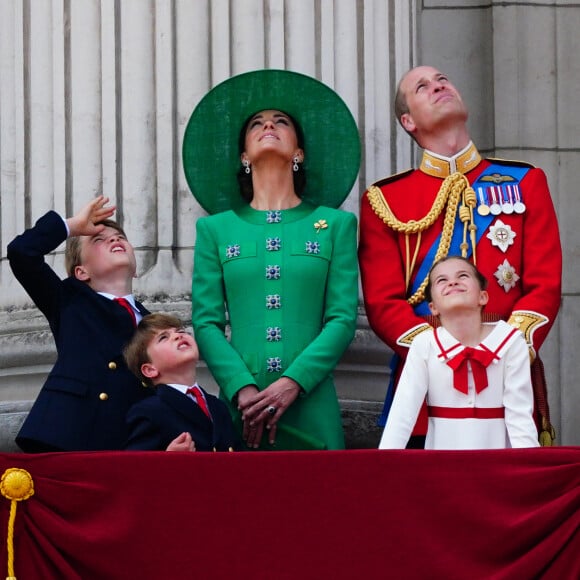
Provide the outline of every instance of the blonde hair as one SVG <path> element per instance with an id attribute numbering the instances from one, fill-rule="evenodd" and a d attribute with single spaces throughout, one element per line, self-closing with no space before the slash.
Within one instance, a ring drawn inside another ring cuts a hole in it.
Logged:
<path id="1" fill-rule="evenodd" d="M 75 236 L 67 239 L 65 250 L 65 265 L 68 276 L 74 277 L 74 272 L 77 266 L 82 265 L 82 239 L 90 236 Z M 104 225 L 105 227 L 109 227 L 115 230 L 126 238 L 127 237 L 123 229 L 116 221 L 107 219 L 100 222 L 95 225 Z"/>

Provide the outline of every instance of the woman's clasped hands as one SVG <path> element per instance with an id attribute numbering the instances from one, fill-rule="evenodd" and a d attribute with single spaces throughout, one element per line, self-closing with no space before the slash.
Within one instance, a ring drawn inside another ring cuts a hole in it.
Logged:
<path id="1" fill-rule="evenodd" d="M 248 447 L 257 449 L 263 436 L 264 428 L 268 430 L 268 440 L 271 445 L 275 445 L 277 422 L 287 409 L 299 396 L 301 388 L 297 382 L 288 377 L 282 377 L 262 391 L 258 391 L 256 385 L 247 385 L 238 391 L 238 409 L 241 413 L 243 424 L 242 436 Z"/>

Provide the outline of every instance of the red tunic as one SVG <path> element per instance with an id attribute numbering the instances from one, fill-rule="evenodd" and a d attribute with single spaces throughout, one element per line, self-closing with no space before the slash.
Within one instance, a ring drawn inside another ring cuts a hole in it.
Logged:
<path id="1" fill-rule="evenodd" d="M 533 353 L 537 353 L 553 323 L 560 305 L 562 256 L 557 220 L 544 171 L 525 165 L 529 168 L 519 185 L 522 199 L 526 208 L 523 213 L 502 213 L 494 217 L 476 245 L 477 267 L 488 280 L 489 301 L 484 313 L 507 321 L 514 312 L 522 317 L 522 330 Z M 406 357 L 410 343 L 408 335 L 413 329 L 425 324 L 425 319 L 415 314 L 406 299 L 411 293 L 405 286 L 406 254 L 406 235 L 395 231 L 385 224 L 372 208 L 366 192 L 361 201 L 359 259 L 366 312 L 371 328 L 391 348 L 402 357 Z M 402 222 L 422 219 L 430 210 L 444 180 L 413 169 L 377 183 L 394 216 Z M 432 226 L 422 232 L 416 262 L 411 274 L 411 285 L 417 274 L 417 270 L 443 228 L 444 209 Z M 515 236 L 505 252 L 487 236 L 500 219 Z M 506 259 L 519 278 L 513 287 L 506 290 L 498 281 L 496 273 Z M 471 185 L 490 164 L 490 160 L 483 160 L 474 168 L 465 174 Z M 502 172 L 509 175 L 510 167 L 521 167 L 526 164 L 493 160 L 494 164 L 500 163 Z M 409 239 L 409 256 L 413 256 L 418 240 L 417 234 L 410 234 Z M 457 219 L 455 227 L 464 227 Z"/>

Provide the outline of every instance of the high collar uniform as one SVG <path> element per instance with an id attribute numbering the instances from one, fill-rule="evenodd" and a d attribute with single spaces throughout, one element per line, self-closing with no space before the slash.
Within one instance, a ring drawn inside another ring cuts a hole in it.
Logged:
<path id="1" fill-rule="evenodd" d="M 522 163 L 493 160 L 499 167 L 493 181 L 483 183 L 481 193 L 475 181 L 491 165 L 492 160 L 482 159 L 472 145 L 453 165 L 425 152 L 421 169 L 411 170 L 376 183 L 380 195 L 399 221 L 421 220 L 430 212 L 444 179 L 451 171 L 459 170 L 475 186 L 477 199 L 476 212 L 483 203 L 491 205 L 497 182 L 502 188 L 522 167 L 528 171 L 518 184 L 519 194 L 526 210 L 520 213 L 504 211 L 492 216 L 486 230 L 478 231 L 479 239 L 476 245 L 477 267 L 488 280 L 489 302 L 484 312 L 491 319 L 509 320 L 523 332 L 531 352 L 535 357 L 555 319 L 560 303 L 562 258 L 558 225 L 545 174 L 541 170 Z M 370 205 L 368 190 L 361 200 L 359 260 L 365 306 L 370 326 L 383 341 L 404 359 L 415 336 L 428 327 L 425 317 L 417 314 L 407 301 L 413 284 L 418 282 L 418 271 L 443 228 L 445 209 L 440 212 L 433 224 L 420 234 L 406 235 L 389 227 Z M 454 229 L 462 231 L 464 226 L 457 217 Z M 405 270 L 410 269 L 410 279 L 408 287 L 405 278 Z M 418 432 L 425 433 L 426 421 Z M 416 251 L 416 261 L 411 264 Z"/>

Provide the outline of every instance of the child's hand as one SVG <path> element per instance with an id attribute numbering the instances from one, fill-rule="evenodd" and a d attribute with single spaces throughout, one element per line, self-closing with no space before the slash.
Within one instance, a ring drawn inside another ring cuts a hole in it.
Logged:
<path id="1" fill-rule="evenodd" d="M 104 207 L 109 202 L 109 198 L 101 195 L 94 199 L 82 209 L 74 216 L 66 220 L 70 231 L 70 236 L 88 235 L 89 236 L 95 235 L 104 229 L 104 225 L 95 225 L 99 222 L 112 216 L 115 211 L 116 207 L 112 206 Z"/>
<path id="2" fill-rule="evenodd" d="M 170 443 L 165 451 L 182 451 L 186 452 L 191 451 L 196 451 L 195 444 L 189 432 L 183 432 Z"/>

